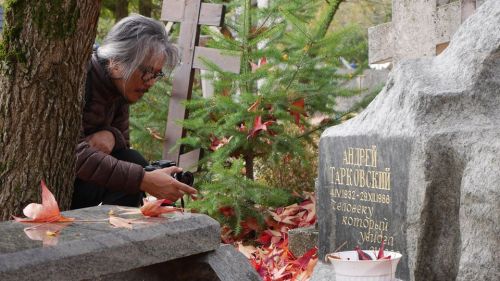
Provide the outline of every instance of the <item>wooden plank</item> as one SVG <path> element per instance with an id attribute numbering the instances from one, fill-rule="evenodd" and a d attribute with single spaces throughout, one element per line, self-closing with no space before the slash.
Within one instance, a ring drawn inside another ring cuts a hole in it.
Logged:
<path id="1" fill-rule="evenodd" d="M 200 159 L 201 153 L 201 149 L 196 149 L 187 153 L 180 155 L 179 160 L 179 164 L 178 166 L 183 168 L 184 171 L 189 171 L 194 172 L 197 170 L 198 166 L 198 160 Z"/>
<path id="2" fill-rule="evenodd" d="M 179 162 L 180 149 L 175 147 L 177 140 L 183 137 L 183 127 L 176 122 L 184 120 L 187 116 L 186 108 L 180 103 L 191 98 L 192 87 L 194 75 L 194 70 L 192 67 L 195 46 L 198 44 L 199 32 L 199 27 L 197 21 L 200 12 L 201 0 L 185 0 L 184 19 L 180 26 L 180 32 L 178 44 L 180 51 L 181 63 L 177 70 L 173 79 L 172 94 L 170 98 L 168 116 L 165 134 L 166 138 L 163 151 L 163 159 Z"/>
<path id="3" fill-rule="evenodd" d="M 206 3 L 202 3 L 200 15 L 199 24 L 204 25 L 221 27 L 224 23 L 225 10 L 225 6 L 220 4 Z"/>
<path id="4" fill-rule="evenodd" d="M 182 22 L 184 14 L 185 4 L 185 0 L 164 0 L 163 2 L 160 19 L 165 21 L 174 22 Z"/>
<path id="5" fill-rule="evenodd" d="M 202 58 L 209 61 L 213 63 L 223 70 L 234 73 L 240 73 L 240 62 L 241 64 L 240 54 L 223 54 L 228 51 L 226 51 L 210 48 L 196 46 L 195 50 L 194 59 L 193 63 L 193 67 L 204 70 L 209 70 L 209 68 L 205 66 L 205 64 Z"/>
<path id="6" fill-rule="evenodd" d="M 202 25 L 215 26 L 219 27 L 223 25 L 224 21 L 225 11 L 225 6 L 220 4 L 202 3 L 199 18 L 198 24 Z M 175 22 L 182 22 L 184 19 L 184 15 L 188 0 L 164 0 L 163 2 L 161 15 L 160 19 L 164 21 Z"/>

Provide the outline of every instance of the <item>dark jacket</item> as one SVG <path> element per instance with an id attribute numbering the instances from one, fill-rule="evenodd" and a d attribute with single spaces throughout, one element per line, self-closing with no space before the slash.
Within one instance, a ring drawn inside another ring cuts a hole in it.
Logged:
<path id="1" fill-rule="evenodd" d="M 129 148 L 129 106 L 122 95 L 118 90 L 107 73 L 104 62 L 99 62 L 95 53 L 94 53 L 91 60 L 90 68 L 87 74 L 86 89 L 86 101 L 83 112 L 82 120 L 81 137 L 76 149 L 77 160 L 76 165 L 77 177 L 82 180 L 89 182 L 114 190 L 119 190 L 128 193 L 140 192 L 140 184 L 144 176 L 144 171 L 142 167 L 136 164 L 118 160 L 90 146 L 86 141 L 86 137 L 98 131 L 107 130 L 114 134 L 115 140 L 115 145 L 114 150 Z"/>

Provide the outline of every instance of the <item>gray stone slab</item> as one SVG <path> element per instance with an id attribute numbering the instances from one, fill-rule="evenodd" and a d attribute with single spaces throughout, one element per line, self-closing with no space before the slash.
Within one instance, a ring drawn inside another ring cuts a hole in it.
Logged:
<path id="1" fill-rule="evenodd" d="M 114 228 L 108 223 L 89 223 L 75 222 L 61 230 L 55 241 L 48 243 L 44 246 L 42 242 L 29 239 L 23 229 L 31 225 L 11 221 L 0 223 L 0 280 L 72 280 L 91 279 L 100 275 L 128 270 L 210 251 L 217 249 L 220 243 L 220 226 L 216 221 L 205 215 L 186 213 L 176 213 L 172 217 L 152 219 L 150 223 L 144 224 L 135 224 L 133 229 Z M 65 212 L 63 214 L 68 217 L 73 217 L 79 220 L 94 220 L 107 218 L 112 206 L 101 206 Z"/>
<path id="2" fill-rule="evenodd" d="M 214 251 L 152 265 L 124 272 L 110 274 L 99 277 L 93 280 L 120 281 L 132 281 L 137 280 L 160 281 L 164 280 L 175 281 L 189 281 L 193 280 L 200 281 L 260 281 L 260 277 L 250 264 L 246 258 L 231 245 L 223 245 Z"/>

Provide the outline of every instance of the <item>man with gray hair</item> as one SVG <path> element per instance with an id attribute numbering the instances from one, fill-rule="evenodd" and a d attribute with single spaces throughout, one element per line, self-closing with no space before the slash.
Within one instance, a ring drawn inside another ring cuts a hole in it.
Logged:
<path id="1" fill-rule="evenodd" d="M 89 67 L 85 88 L 85 104 L 82 117 L 81 139 L 76 148 L 77 160 L 76 167 L 77 175 L 71 208 L 75 209 L 98 205 L 99 203 L 128 206 L 139 206 L 144 191 L 160 199 L 178 200 L 183 194 L 195 194 L 197 190 L 174 179 L 170 174 L 180 172 L 182 168 L 174 167 L 145 172 L 143 168 L 148 163 L 140 153 L 130 148 L 129 135 L 129 105 L 138 101 L 158 79 L 164 76 L 163 67 L 173 68 L 177 62 L 177 51 L 169 42 L 164 26 L 158 21 L 139 15 L 132 15 L 119 21 L 109 32 L 102 45 L 94 51 Z"/>

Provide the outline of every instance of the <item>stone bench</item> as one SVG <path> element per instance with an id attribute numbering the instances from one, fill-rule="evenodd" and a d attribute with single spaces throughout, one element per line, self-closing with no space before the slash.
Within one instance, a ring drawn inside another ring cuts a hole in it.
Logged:
<path id="1" fill-rule="evenodd" d="M 0 280 L 174 280 L 261 280 L 243 255 L 239 253 L 230 245 L 220 246 L 220 226 L 216 221 L 206 215 L 186 213 L 176 213 L 172 217 L 148 219 L 148 223 L 133 225 L 133 229 L 113 228 L 108 222 L 75 222 L 60 230 L 56 236 L 39 228 L 45 241 L 31 240 L 23 229 L 35 225 L 10 221 L 0 223 Z M 99 206 L 90 208 L 63 212 L 65 216 L 83 220 L 99 220 L 106 219 L 110 210 L 116 210 L 116 206 Z"/>

